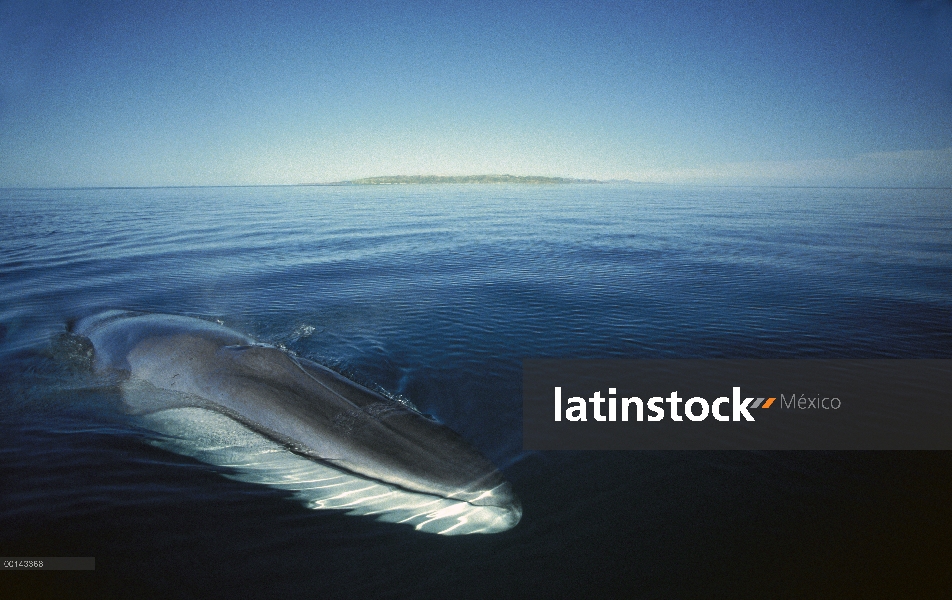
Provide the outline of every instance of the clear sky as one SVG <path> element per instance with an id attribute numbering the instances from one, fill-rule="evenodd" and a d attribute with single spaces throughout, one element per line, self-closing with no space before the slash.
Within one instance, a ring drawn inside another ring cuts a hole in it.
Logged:
<path id="1" fill-rule="evenodd" d="M 74 186 L 275 184 L 330 181 L 376 175 L 485 173 L 730 184 L 952 186 L 952 3 L 946 0 L 784 1 L 607 1 L 329 2 L 138 0 L 87 2 L 0 0 L 0 186 Z"/>

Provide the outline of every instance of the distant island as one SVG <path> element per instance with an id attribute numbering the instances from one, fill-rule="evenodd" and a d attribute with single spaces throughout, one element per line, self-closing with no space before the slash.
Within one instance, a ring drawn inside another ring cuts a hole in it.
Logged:
<path id="1" fill-rule="evenodd" d="M 583 183 L 587 184 L 602 183 L 597 180 L 554 177 L 532 176 L 496 175 L 448 176 L 419 175 L 415 176 L 382 176 L 365 178 L 336 182 L 327 185 L 397 185 L 420 184 L 574 184 Z"/>

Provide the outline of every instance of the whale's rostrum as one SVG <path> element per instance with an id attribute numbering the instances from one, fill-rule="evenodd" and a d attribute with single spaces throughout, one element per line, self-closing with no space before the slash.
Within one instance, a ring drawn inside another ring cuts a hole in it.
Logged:
<path id="1" fill-rule="evenodd" d="M 521 517 L 521 507 L 510 486 L 493 465 L 451 429 L 394 400 L 366 388 L 317 363 L 289 355 L 282 349 L 256 343 L 253 339 L 218 324 L 191 317 L 110 311 L 79 320 L 72 331 L 91 340 L 96 371 L 128 373 L 122 385 L 124 399 L 151 429 L 163 434 L 156 442 L 172 450 L 227 469 L 233 478 L 288 490 L 312 508 L 344 510 L 352 514 L 372 514 L 385 521 L 409 523 L 421 531 L 450 534 L 504 531 L 516 525 Z"/>

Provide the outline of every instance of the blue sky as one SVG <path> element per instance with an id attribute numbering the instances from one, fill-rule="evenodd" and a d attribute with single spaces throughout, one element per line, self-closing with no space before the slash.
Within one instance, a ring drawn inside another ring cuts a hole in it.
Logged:
<path id="1" fill-rule="evenodd" d="M 332 181 L 373 175 L 503 173 L 721 184 L 952 186 L 952 3 L 946 1 L 786 2 L 360 2 L 248 2 L 178 1 L 56 2 L 0 0 L 0 186 L 73 186 L 277 184 Z"/>

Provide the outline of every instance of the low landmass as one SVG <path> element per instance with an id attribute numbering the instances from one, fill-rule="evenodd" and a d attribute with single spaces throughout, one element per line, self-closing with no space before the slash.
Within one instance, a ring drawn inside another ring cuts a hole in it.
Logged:
<path id="1" fill-rule="evenodd" d="M 419 184 L 573 184 L 584 183 L 588 184 L 601 183 L 597 180 L 554 177 L 532 176 L 498 175 L 446 176 L 419 175 L 415 176 L 382 176 L 365 178 L 336 182 L 328 185 L 396 185 Z"/>

